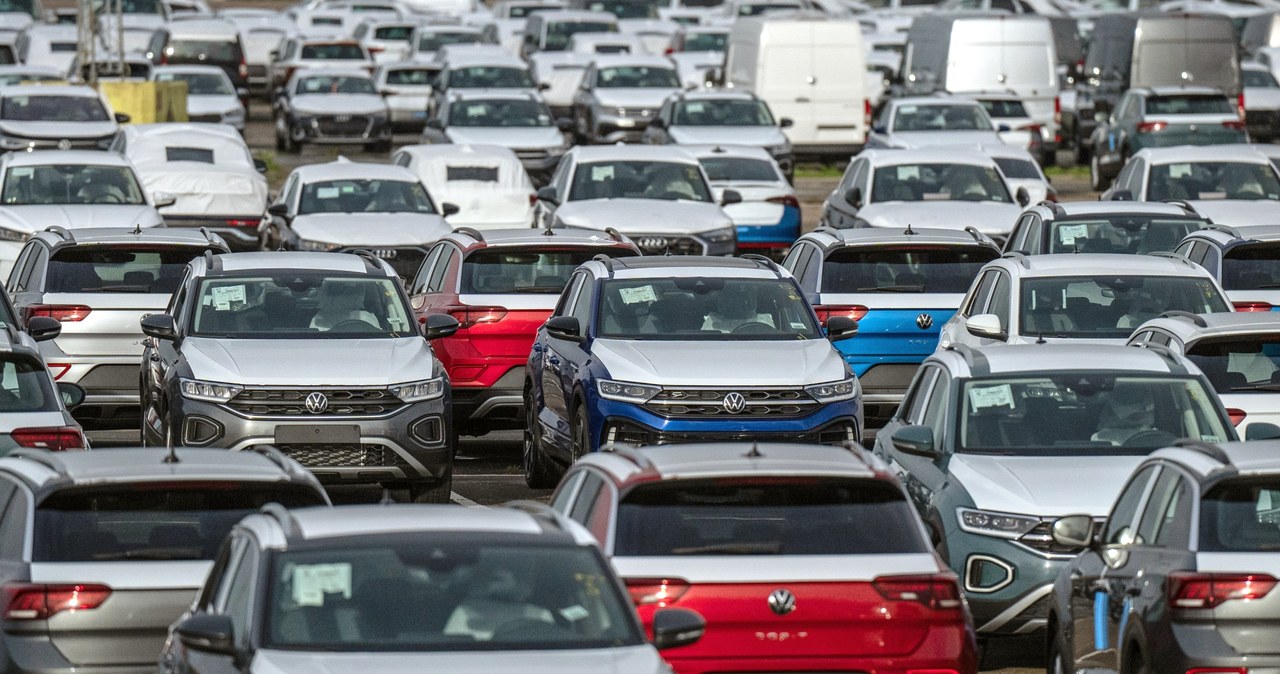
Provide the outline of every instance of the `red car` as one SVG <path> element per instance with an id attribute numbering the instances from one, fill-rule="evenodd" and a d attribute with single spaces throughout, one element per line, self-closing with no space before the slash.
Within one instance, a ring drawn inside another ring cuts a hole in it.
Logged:
<path id="1" fill-rule="evenodd" d="M 595 453 L 579 459 L 562 480 L 550 506 L 584 525 L 594 534 L 628 588 L 648 630 L 656 609 L 673 606 L 693 610 L 706 620 L 706 633 L 697 643 L 663 653 L 678 674 L 713 672 L 784 672 L 857 671 L 881 674 L 974 674 L 977 670 L 975 631 L 955 575 L 936 556 L 924 528 L 899 482 L 880 460 L 858 449 L 810 445 L 720 443 L 660 446 Z"/>
<path id="2" fill-rule="evenodd" d="M 454 427 L 459 434 L 480 435 L 492 430 L 524 428 L 522 386 L 525 379 L 524 369 L 536 332 L 552 312 L 571 273 L 580 264 L 600 254 L 616 257 L 641 255 L 637 246 L 615 230 L 599 231 L 579 228 L 478 230 L 463 227 L 440 239 L 427 255 L 409 288 L 412 306 L 421 321 L 428 314 L 449 314 L 461 324 L 457 333 L 432 344 L 451 381 Z"/>

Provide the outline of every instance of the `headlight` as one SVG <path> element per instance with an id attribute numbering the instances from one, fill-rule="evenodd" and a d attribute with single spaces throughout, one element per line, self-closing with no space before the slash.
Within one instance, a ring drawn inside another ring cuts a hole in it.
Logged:
<path id="1" fill-rule="evenodd" d="M 1040 524 L 1041 520 L 1036 517 L 971 509 L 962 507 L 957 509 L 957 518 L 961 529 L 970 533 L 1008 539 L 1017 539 L 1029 532 Z"/>
<path id="2" fill-rule="evenodd" d="M 180 387 L 183 397 L 190 399 L 208 402 L 221 403 L 229 401 L 242 391 L 242 387 L 220 383 L 186 379 L 180 379 Z"/>
<path id="3" fill-rule="evenodd" d="M 847 400 L 857 397 L 860 393 L 860 384 L 855 376 L 844 380 L 807 386 L 806 391 L 816 400 L 821 403 L 826 403 Z"/>
<path id="4" fill-rule="evenodd" d="M 768 153 L 773 156 L 784 155 L 788 155 L 792 153 L 792 147 L 788 144 L 779 144 L 781 145 L 767 146 L 765 148 Z"/>
<path id="5" fill-rule="evenodd" d="M 297 239 L 297 249 L 303 251 L 317 251 L 328 252 L 340 248 L 342 244 L 337 244 L 307 240 L 303 239 Z"/>
<path id="6" fill-rule="evenodd" d="M 700 234 L 700 236 L 710 243 L 721 243 L 730 242 L 734 240 L 736 236 L 736 229 L 732 227 L 713 230 Z"/>
<path id="7" fill-rule="evenodd" d="M 28 234 L 4 228 L 0 228 L 0 241 L 24 242 L 28 240 Z"/>
<path id="8" fill-rule="evenodd" d="M 398 398 L 407 403 L 419 402 L 440 397 L 443 393 L 444 387 L 444 382 L 442 378 L 426 380 L 397 385 L 390 387 L 390 392 Z"/>
<path id="9" fill-rule="evenodd" d="M 239 108 L 235 108 L 227 111 L 223 114 L 223 119 L 227 121 L 243 121 L 245 118 L 245 113 L 243 109 Z"/>
<path id="10" fill-rule="evenodd" d="M 608 380 L 599 380 L 597 386 L 599 394 L 604 398 L 611 400 L 636 403 L 645 403 L 661 391 L 661 387 L 655 386 Z"/>
<path id="11" fill-rule="evenodd" d="M 19 150 L 28 148 L 30 144 L 30 140 L 5 136 L 0 136 L 0 149 L 11 150 Z"/>

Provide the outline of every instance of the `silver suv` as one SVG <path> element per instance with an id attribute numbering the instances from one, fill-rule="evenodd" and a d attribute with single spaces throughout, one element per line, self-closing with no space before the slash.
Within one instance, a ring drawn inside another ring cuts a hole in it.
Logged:
<path id="1" fill-rule="evenodd" d="M 142 328 L 149 338 L 142 363 L 143 443 L 222 447 L 235 450 L 271 443 L 327 481 L 409 486 L 411 499 L 448 501 L 452 474 L 449 381 L 426 340 L 452 335 L 459 323 L 451 316 L 428 316 L 422 333 L 393 268 L 371 254 L 301 253 L 276 252 L 210 255 L 192 260 L 165 313 L 143 317 Z"/>

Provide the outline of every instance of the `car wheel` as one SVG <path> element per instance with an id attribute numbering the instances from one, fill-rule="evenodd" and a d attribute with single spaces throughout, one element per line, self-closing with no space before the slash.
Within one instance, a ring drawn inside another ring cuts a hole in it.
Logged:
<path id="1" fill-rule="evenodd" d="M 1141 652 L 1136 650 L 1129 658 L 1129 666 L 1126 671 L 1122 670 L 1123 674 L 1150 674 L 1150 670 Z"/>
<path id="2" fill-rule="evenodd" d="M 524 402 L 526 413 L 525 429 L 523 435 L 522 461 L 524 477 L 528 488 L 545 489 L 554 487 L 559 480 L 559 472 L 545 452 L 542 441 L 540 425 L 537 420 L 537 414 L 531 392 L 526 392 Z"/>
<path id="3" fill-rule="evenodd" d="M 1073 674 L 1073 668 L 1071 663 L 1067 661 L 1065 654 L 1067 651 L 1063 646 L 1062 634 L 1060 628 L 1055 628 L 1054 633 L 1049 636 L 1049 647 L 1048 660 L 1049 674 Z"/>
<path id="4" fill-rule="evenodd" d="M 451 463 L 442 478 L 416 481 L 409 484 L 409 495 L 411 502 L 426 504 L 446 504 L 451 502 L 453 467 Z"/>
<path id="5" fill-rule="evenodd" d="M 1083 139 L 1079 137 L 1076 137 L 1073 148 L 1075 165 L 1083 165 L 1089 162 L 1091 154 Z"/>
<path id="6" fill-rule="evenodd" d="M 1100 163 L 1098 155 L 1095 153 L 1090 160 L 1090 185 L 1092 190 L 1100 192 L 1106 190 L 1110 184 L 1110 179 L 1102 175 Z"/>
<path id="7" fill-rule="evenodd" d="M 576 405 L 572 420 L 572 456 L 574 461 L 582 457 L 590 451 L 590 447 L 587 415 L 584 409 L 585 406 L 580 399 L 578 405 Z"/>

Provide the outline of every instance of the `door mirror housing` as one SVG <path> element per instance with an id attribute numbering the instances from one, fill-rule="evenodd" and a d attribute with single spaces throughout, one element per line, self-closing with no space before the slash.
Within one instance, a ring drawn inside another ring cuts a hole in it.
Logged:
<path id="1" fill-rule="evenodd" d="M 145 335 L 158 339 L 173 341 L 177 339 L 176 325 L 172 316 L 167 314 L 152 314 L 141 317 L 140 322 L 141 328 Z"/>
<path id="2" fill-rule="evenodd" d="M 940 454 L 935 445 L 935 441 L 931 427 L 919 425 L 908 425 L 894 432 L 891 437 L 891 442 L 896 449 L 904 453 L 927 458 L 937 458 Z"/>
<path id="3" fill-rule="evenodd" d="M 845 201 L 856 210 L 861 208 L 863 204 L 863 196 L 860 187 L 852 187 L 844 194 Z"/>
<path id="4" fill-rule="evenodd" d="M 228 616 L 200 613 L 192 616 L 179 623 L 175 630 L 178 638 L 185 647 L 195 651 L 232 656 L 237 655 L 234 640 L 234 625 Z"/>
<path id="5" fill-rule="evenodd" d="M 31 336 L 33 340 L 38 342 L 51 340 L 59 336 L 61 331 L 61 323 L 57 320 L 47 316 L 34 316 L 27 321 L 26 332 Z"/>
<path id="6" fill-rule="evenodd" d="M 57 389 L 64 405 L 68 411 L 73 410 L 81 404 L 85 400 L 86 392 L 82 387 L 77 384 L 68 382 L 57 382 Z"/>
<path id="7" fill-rule="evenodd" d="M 431 119 L 426 122 L 426 127 L 436 130 L 444 130 L 445 127 L 443 121 L 439 119 Z"/>
<path id="8" fill-rule="evenodd" d="M 266 174 L 269 169 L 268 164 L 264 160 L 255 158 L 253 161 L 253 165 L 256 171 L 261 174 Z"/>
<path id="9" fill-rule="evenodd" d="M 153 195 L 153 205 L 156 209 L 171 206 L 176 203 L 176 197 L 172 194 L 165 192 L 155 192 Z"/>
<path id="10" fill-rule="evenodd" d="M 968 318 L 965 323 L 966 330 L 974 336 L 992 339 L 1000 341 L 1006 341 L 1008 336 L 999 319 L 995 314 L 978 314 Z"/>
<path id="11" fill-rule="evenodd" d="M 1054 542 L 1064 547 L 1079 548 L 1089 547 L 1093 541 L 1093 521 L 1089 515 L 1079 514 L 1060 517 L 1052 525 L 1051 534 Z"/>
<path id="12" fill-rule="evenodd" d="M 446 314 L 428 314 L 423 321 L 423 336 L 428 340 L 433 340 L 451 336 L 457 332 L 460 328 L 459 322 L 453 317 Z"/>
<path id="13" fill-rule="evenodd" d="M 287 219 L 289 214 L 287 205 L 283 203 L 276 203 L 270 205 L 267 209 L 267 214 L 276 218 Z"/>
<path id="14" fill-rule="evenodd" d="M 721 207 L 735 204 L 742 203 L 743 199 L 740 192 L 732 189 L 725 189 L 722 194 L 720 201 Z"/>
<path id="15" fill-rule="evenodd" d="M 553 206 L 558 206 L 560 202 L 555 187 L 551 186 L 545 186 L 538 189 L 536 193 L 536 197 L 538 201 L 544 202 Z"/>
<path id="16" fill-rule="evenodd" d="M 1258 422 L 1249 424 L 1246 428 L 1245 437 L 1246 440 L 1267 440 L 1280 438 L 1280 426 L 1266 422 Z"/>
<path id="17" fill-rule="evenodd" d="M 448 202 L 440 204 L 442 216 L 447 218 L 460 212 L 460 208 L 455 204 Z"/>
<path id="18" fill-rule="evenodd" d="M 114 118 L 117 123 L 122 124 L 129 123 L 131 119 L 130 115 L 123 113 L 114 113 Z"/>
<path id="19" fill-rule="evenodd" d="M 656 117 L 650 122 L 649 126 L 658 129 L 666 129 L 667 125 L 666 120 L 660 117 Z"/>
<path id="20" fill-rule="evenodd" d="M 697 613 L 689 609 L 673 608 L 666 608 L 655 611 L 653 619 L 653 644 L 658 650 L 662 650 L 690 645 L 699 640 L 705 632 L 706 624 L 704 619 Z"/>
<path id="21" fill-rule="evenodd" d="M 794 119 L 787 117 L 782 117 L 779 121 L 779 128 L 791 128 L 794 124 Z"/>
<path id="22" fill-rule="evenodd" d="M 1134 194 L 1129 190 L 1125 189 L 1119 189 L 1111 193 L 1110 200 L 1115 201 L 1134 201 Z"/>
<path id="23" fill-rule="evenodd" d="M 1019 187 L 1016 192 L 1015 198 L 1020 207 L 1024 207 L 1024 208 L 1030 204 L 1031 200 L 1029 193 L 1025 187 Z"/>
<path id="24" fill-rule="evenodd" d="M 1010 126 L 1006 124 L 998 124 L 996 128 L 997 133 L 1002 133 L 1007 132 L 1011 130 Z"/>
<path id="25" fill-rule="evenodd" d="M 833 342 L 851 338 L 857 334 L 859 328 L 858 321 L 847 316 L 831 316 L 826 323 L 827 339 Z"/>
<path id="26" fill-rule="evenodd" d="M 556 121 L 556 126 L 560 132 L 571 132 L 574 128 L 574 124 L 573 120 L 566 118 L 558 118 Z"/>
<path id="27" fill-rule="evenodd" d="M 581 326 L 577 318 L 572 316 L 557 316 L 548 320 L 546 324 L 546 332 L 551 336 L 560 339 L 577 342 L 581 342 L 585 341 Z"/>

